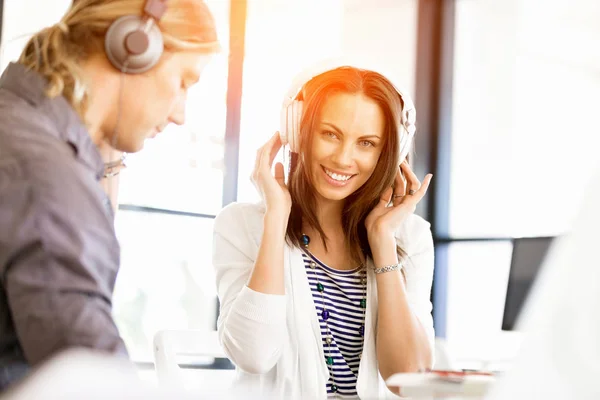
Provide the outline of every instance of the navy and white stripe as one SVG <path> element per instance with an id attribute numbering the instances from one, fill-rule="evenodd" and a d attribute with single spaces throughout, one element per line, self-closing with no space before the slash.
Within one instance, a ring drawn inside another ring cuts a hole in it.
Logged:
<path id="1" fill-rule="evenodd" d="M 362 281 L 363 275 L 359 269 L 345 271 L 332 269 L 324 264 L 312 255 L 303 254 L 306 271 L 314 302 L 319 319 L 325 357 L 332 356 L 334 360 L 333 366 L 328 368 L 333 369 L 333 377 L 338 388 L 337 393 L 333 393 L 331 387 L 332 383 L 331 379 L 327 384 L 327 392 L 330 397 L 343 398 L 357 398 L 356 386 L 360 357 L 363 347 L 363 337 L 360 333 L 360 328 L 364 323 L 364 310 L 360 305 L 361 300 L 366 298 L 366 286 Z M 327 327 L 322 317 L 323 303 L 330 314 L 327 324 L 333 340 L 331 344 L 326 344 Z M 323 294 L 317 290 L 317 283 L 321 283 L 325 288 Z M 310 266 L 312 260 L 316 263 L 317 267 L 313 269 Z"/>

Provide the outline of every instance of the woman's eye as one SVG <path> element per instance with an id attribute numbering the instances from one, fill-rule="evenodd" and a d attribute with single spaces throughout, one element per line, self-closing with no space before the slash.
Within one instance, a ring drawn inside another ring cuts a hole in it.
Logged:
<path id="1" fill-rule="evenodd" d="M 332 138 L 337 138 L 337 135 L 333 132 L 329 131 L 325 131 L 323 134 L 327 137 Z"/>
<path id="2" fill-rule="evenodd" d="M 364 140 L 360 142 L 360 145 L 364 147 L 375 147 L 375 143 L 371 142 L 373 141 Z"/>

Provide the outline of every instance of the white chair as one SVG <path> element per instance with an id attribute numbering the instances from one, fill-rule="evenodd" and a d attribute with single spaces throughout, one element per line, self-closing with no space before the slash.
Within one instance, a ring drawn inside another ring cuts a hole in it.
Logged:
<path id="1" fill-rule="evenodd" d="M 186 380 L 183 372 L 179 365 L 181 358 L 193 359 L 195 363 L 200 360 L 209 364 L 218 358 L 227 358 L 220 344 L 217 331 L 193 330 L 164 330 L 156 333 L 154 337 L 154 355 L 156 374 L 160 385 L 171 385 L 175 384 L 186 386 Z M 195 385 L 201 385 L 206 389 L 225 390 L 233 378 L 235 371 L 231 370 L 225 370 L 193 369 Z"/>
<path id="2" fill-rule="evenodd" d="M 435 358 L 434 369 L 439 370 L 456 370 L 456 366 L 450 353 L 446 339 L 437 337 L 435 339 Z"/>
<path id="3" fill-rule="evenodd" d="M 77 349 L 73 348 L 64 351 L 53 356 L 34 369 L 22 380 L 14 384 L 4 392 L 0 393 L 0 400 L 53 400 L 57 399 L 68 400 L 140 399 L 149 400 L 196 400 L 200 398 L 197 393 L 189 392 L 180 386 L 165 386 L 157 387 L 139 379 L 137 370 L 127 358 L 120 357 L 83 348 Z M 214 398 L 223 399 L 221 395 Z"/>

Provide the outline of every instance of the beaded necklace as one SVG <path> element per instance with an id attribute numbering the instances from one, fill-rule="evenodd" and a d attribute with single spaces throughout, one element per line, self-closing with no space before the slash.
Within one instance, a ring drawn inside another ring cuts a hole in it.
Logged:
<path id="1" fill-rule="evenodd" d="M 320 283 L 318 275 L 315 270 L 318 264 L 314 261 L 314 258 L 308 249 L 310 237 L 304 233 L 301 238 L 305 253 L 310 259 L 310 267 L 317 282 L 317 291 L 321 294 L 321 298 L 323 309 L 319 316 L 324 323 L 326 328 L 326 333 L 325 342 L 327 345 L 327 353 L 325 359 L 326 364 L 328 368 L 332 385 L 331 386 L 333 393 L 337 393 L 338 389 L 335 379 L 333 367 L 334 361 L 331 350 L 331 346 L 333 341 L 333 337 L 328 325 L 328 321 L 330 317 L 330 312 L 326 307 L 324 297 L 325 288 L 323 284 Z M 361 268 L 359 272 L 359 277 L 363 290 L 363 297 L 360 301 L 360 306 L 363 311 L 363 316 L 362 323 L 359 329 L 359 333 L 364 340 L 365 324 L 367 285 L 367 277 L 365 268 Z"/>

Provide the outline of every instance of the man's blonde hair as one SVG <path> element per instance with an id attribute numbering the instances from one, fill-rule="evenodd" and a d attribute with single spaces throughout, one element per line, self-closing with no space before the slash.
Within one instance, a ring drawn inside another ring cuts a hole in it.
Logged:
<path id="1" fill-rule="evenodd" d="M 89 90 L 82 76 L 80 64 L 90 56 L 104 51 L 104 37 L 111 23 L 125 15 L 142 15 L 145 0 L 75 0 L 59 23 L 38 32 L 29 40 L 19 58 L 20 63 L 39 73 L 48 80 L 47 95 L 52 98 L 62 94 L 83 119 L 88 106 Z M 219 47 L 214 19 L 206 4 L 201 0 L 169 0 L 167 10 L 158 24 L 164 38 L 164 47 L 166 51 L 197 51 L 211 53 L 218 51 Z"/>

